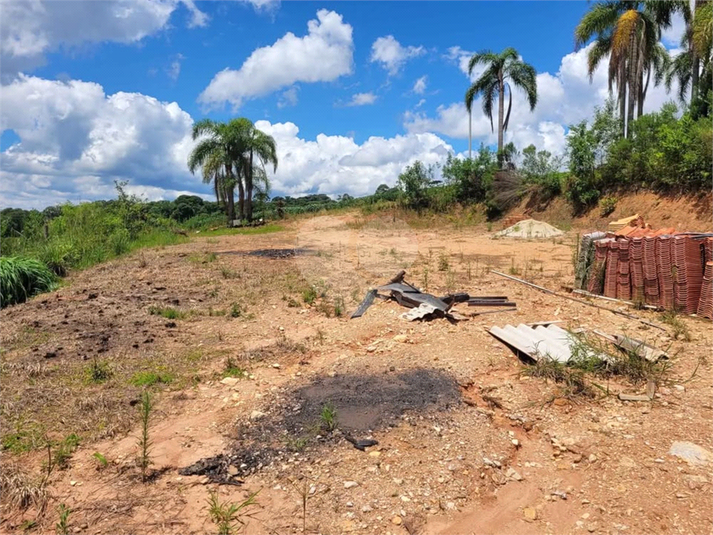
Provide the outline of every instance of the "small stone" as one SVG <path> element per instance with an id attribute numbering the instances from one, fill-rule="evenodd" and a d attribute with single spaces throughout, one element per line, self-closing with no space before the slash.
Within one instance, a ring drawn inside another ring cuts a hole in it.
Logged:
<path id="1" fill-rule="evenodd" d="M 367 505 L 366 505 L 362 507 L 361 510 L 364 513 L 370 512 L 373 510 L 371 506 Z"/>
<path id="2" fill-rule="evenodd" d="M 233 465 L 229 465 L 227 469 L 227 473 L 231 476 L 234 476 L 238 474 L 238 469 L 237 467 Z"/>
<path id="3" fill-rule="evenodd" d="M 228 386 L 236 386 L 239 381 L 237 378 L 233 377 L 225 377 L 219 382 L 222 384 Z"/>
<path id="4" fill-rule="evenodd" d="M 531 522 L 536 520 L 538 515 L 537 516 L 537 511 L 535 508 L 531 507 L 526 507 L 523 511 L 524 516 L 526 520 Z"/>
<path id="5" fill-rule="evenodd" d="M 262 418 L 267 415 L 263 412 L 258 410 L 255 410 L 251 412 L 250 417 L 251 420 L 258 420 Z"/>
<path id="6" fill-rule="evenodd" d="M 401 525 L 402 523 L 402 518 L 399 516 L 394 516 L 391 521 L 393 525 Z"/>
<path id="7" fill-rule="evenodd" d="M 81 529 L 79 526 L 77 526 L 73 528 L 73 532 L 76 533 L 81 533 L 82 530 Z"/>
<path id="8" fill-rule="evenodd" d="M 585 513 L 580 517 L 585 520 L 589 518 L 590 517 L 590 513 Z"/>
<path id="9" fill-rule="evenodd" d="M 346 507 L 351 508 L 354 506 L 353 502 L 349 501 L 345 503 Z"/>
<path id="10" fill-rule="evenodd" d="M 511 441 L 515 448 L 519 448 L 520 446 L 520 444 L 518 440 L 516 439 L 512 439 Z"/>
<path id="11" fill-rule="evenodd" d="M 396 343 L 397 342 L 403 343 L 407 341 L 407 336 L 404 334 L 400 334 L 395 336 L 394 335 L 393 339 Z"/>
<path id="12" fill-rule="evenodd" d="M 398 485 L 402 485 L 404 482 L 404 480 L 400 478 L 393 478 L 393 482 Z"/>
<path id="13" fill-rule="evenodd" d="M 592 463 L 596 462 L 597 460 L 597 456 L 594 454 L 590 454 L 588 458 L 589 462 Z"/>
<path id="14" fill-rule="evenodd" d="M 564 406 L 568 404 L 568 400 L 565 398 L 556 398 L 553 403 L 557 406 Z"/>
<path id="15" fill-rule="evenodd" d="M 73 480 L 71 481 L 70 482 L 70 486 L 76 486 L 77 482 Z"/>
<path id="16" fill-rule="evenodd" d="M 371 353 L 375 351 L 376 351 L 377 348 L 376 347 L 372 345 L 373 346 L 368 346 L 366 349 L 367 352 Z"/>
<path id="17" fill-rule="evenodd" d="M 592 522 L 594 523 L 588 523 L 586 527 L 587 531 L 591 533 L 596 531 L 598 526 L 596 522 Z"/>
<path id="18" fill-rule="evenodd" d="M 523 479 L 521 475 L 515 470 L 511 467 L 510 466 L 507 470 L 505 475 L 509 478 L 516 481 L 520 481 Z"/>
<path id="19" fill-rule="evenodd" d="M 369 452 L 369 456 L 374 457 L 379 457 L 381 454 L 381 452 L 376 450 Z"/>
<path id="20" fill-rule="evenodd" d="M 411 501 L 411 500 L 408 496 L 402 495 L 400 498 L 402 502 L 407 503 Z"/>
<path id="21" fill-rule="evenodd" d="M 353 488 L 358 486 L 359 485 L 358 482 L 354 481 L 346 481 L 344 484 L 344 488 L 347 489 Z"/>
<path id="22" fill-rule="evenodd" d="M 278 369 L 282 366 L 278 363 L 273 363 L 272 366 L 273 368 Z"/>

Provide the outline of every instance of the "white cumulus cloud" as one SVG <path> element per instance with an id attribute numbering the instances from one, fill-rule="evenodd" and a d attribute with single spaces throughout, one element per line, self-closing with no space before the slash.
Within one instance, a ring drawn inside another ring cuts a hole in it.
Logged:
<path id="1" fill-rule="evenodd" d="M 229 102 L 236 108 L 240 106 L 244 100 L 259 97 L 299 82 L 328 82 L 352 73 L 353 53 L 352 26 L 343 21 L 342 15 L 324 9 L 317 12 L 317 19 L 308 21 L 308 34 L 300 38 L 290 32 L 279 39 L 272 45 L 256 49 L 237 70 L 227 68 L 216 75 L 199 97 L 199 102 L 214 106 Z"/>
<path id="2" fill-rule="evenodd" d="M 370 92 L 365 93 L 358 93 L 353 95 L 351 100 L 347 104 L 347 106 L 357 106 L 370 105 L 375 103 L 377 96 Z"/>
<path id="3" fill-rule="evenodd" d="M 425 54 L 425 49 L 421 46 L 410 46 L 404 47 L 395 39 L 393 35 L 388 35 L 376 39 L 372 46 L 371 62 L 376 62 L 381 64 L 388 72 L 392 76 L 396 75 L 407 61 L 412 58 Z"/>
<path id="4" fill-rule="evenodd" d="M 135 43 L 167 27 L 172 14 L 181 4 L 185 5 L 191 16 L 188 26 L 204 26 L 207 22 L 207 16 L 197 8 L 193 0 L 117 0 L 64 2 L 51 0 L 11 0 L 2 2 L 0 21 L 0 61 L 4 80 L 10 78 L 19 72 L 27 72 L 43 64 L 48 52 L 80 46 L 89 43 L 115 42 L 122 43 Z"/>
<path id="5" fill-rule="evenodd" d="M 192 118 L 175 103 L 161 102 L 144 94 L 119 92 L 108 96 L 99 84 L 73 80 L 66 83 L 21 75 L 14 81 L 3 87 L 0 97 L 0 127 L 11 130 L 21 139 L 2 153 L 0 205 L 40 206 L 68 201 L 111 197 L 114 179 L 129 180 L 133 188 L 139 187 L 153 198 L 172 197 L 178 192 L 201 190 L 200 179 L 189 174 L 186 165 L 186 158 L 193 145 L 191 138 Z"/>
<path id="6" fill-rule="evenodd" d="M 419 159 L 427 164 L 443 163 L 452 147 L 439 137 L 431 133 L 398 135 L 390 138 L 371 137 L 360 145 L 352 138 L 344 136 L 319 134 L 314 141 L 299 137 L 299 128 L 292 122 L 273 124 L 267 121 L 257 121 L 255 126 L 274 137 L 277 144 L 279 164 L 273 183 L 274 191 L 292 195 L 311 192 L 330 194 L 348 193 L 357 196 L 371 193 L 382 183 L 393 185 L 404 168 Z"/>
<path id="7" fill-rule="evenodd" d="M 428 77 L 425 75 L 416 80 L 412 89 L 414 93 L 421 95 L 424 93 L 427 87 L 427 83 Z"/>

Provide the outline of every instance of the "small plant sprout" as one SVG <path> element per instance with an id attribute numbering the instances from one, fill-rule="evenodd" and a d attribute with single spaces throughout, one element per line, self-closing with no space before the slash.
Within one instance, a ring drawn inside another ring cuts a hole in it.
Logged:
<path id="1" fill-rule="evenodd" d="M 97 464 L 97 469 L 100 470 L 106 468 L 108 465 L 108 461 L 104 455 L 99 452 L 94 452 L 92 456 L 96 460 Z"/>
<path id="2" fill-rule="evenodd" d="M 59 520 L 56 524 L 56 531 L 57 535 L 69 535 L 69 516 L 72 510 L 63 503 L 60 503 L 58 507 Z"/>
<path id="3" fill-rule="evenodd" d="M 149 427 L 151 414 L 153 407 L 151 395 L 148 391 L 143 391 L 139 406 L 139 410 L 141 425 L 141 433 L 137 442 L 139 453 L 137 461 L 141 472 L 143 482 L 147 481 L 148 469 L 152 462 L 150 456 L 152 442 L 149 433 Z"/>
<path id="4" fill-rule="evenodd" d="M 248 498 L 239 504 L 226 501 L 221 503 L 217 491 L 211 491 L 208 500 L 209 513 L 211 520 L 217 527 L 219 535 L 232 535 L 245 525 L 245 521 L 241 518 L 246 515 L 246 510 L 257 502 L 255 499 L 259 491 L 249 495 Z"/>
<path id="5" fill-rule="evenodd" d="M 320 416 L 321 426 L 325 431 L 330 432 L 334 431 L 337 427 L 337 411 L 332 403 L 328 403 L 323 406 Z"/>

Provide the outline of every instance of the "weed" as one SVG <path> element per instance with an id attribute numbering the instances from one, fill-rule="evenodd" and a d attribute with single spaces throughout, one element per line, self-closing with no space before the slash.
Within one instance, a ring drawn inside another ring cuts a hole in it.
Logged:
<path id="1" fill-rule="evenodd" d="M 661 316 L 661 320 L 672 328 L 672 332 L 673 338 L 677 340 L 680 339 L 686 342 L 691 341 L 691 335 L 687 326 L 678 316 L 675 310 L 665 311 Z"/>
<path id="2" fill-rule="evenodd" d="M 449 268 L 446 272 L 446 288 L 448 293 L 455 291 L 456 276 L 454 272 Z"/>
<path id="3" fill-rule="evenodd" d="M 291 308 L 296 308 L 300 307 L 300 306 L 299 302 L 292 297 L 288 297 L 290 298 L 287 298 L 287 306 Z"/>
<path id="4" fill-rule="evenodd" d="M 467 263 L 466 272 L 468 281 L 471 281 L 472 277 L 472 272 L 471 263 L 469 260 Z"/>
<path id="5" fill-rule="evenodd" d="M 247 376 L 247 371 L 241 367 L 234 361 L 232 357 L 227 357 L 225 361 L 224 366 L 223 377 L 243 377 Z"/>
<path id="6" fill-rule="evenodd" d="M 244 311 L 242 306 L 238 303 L 233 303 L 231 307 L 230 313 L 230 317 L 235 318 L 237 318 L 243 316 L 245 311 Z"/>
<path id="7" fill-rule="evenodd" d="M 163 372 L 147 372 L 138 372 L 133 375 L 129 382 L 133 385 L 138 387 L 147 386 L 152 386 L 156 384 L 169 384 L 174 380 L 174 376 L 172 374 Z"/>
<path id="8" fill-rule="evenodd" d="M 334 301 L 334 316 L 336 317 L 340 317 L 343 315 L 345 307 L 344 300 L 341 296 L 337 296 Z"/>
<path id="9" fill-rule="evenodd" d="M 335 407 L 330 403 L 328 403 L 323 406 L 320 414 L 320 418 L 321 426 L 325 431 L 330 432 L 334 431 L 337 427 L 338 423 L 337 418 L 337 411 Z"/>
<path id="10" fill-rule="evenodd" d="M 0 491 L 2 494 L 3 502 L 8 504 L 12 507 L 22 510 L 26 509 L 31 506 L 34 506 L 41 510 L 43 509 L 47 499 L 47 493 L 44 481 L 45 480 L 30 476 L 16 465 L 8 463 L 5 459 L 0 474 Z"/>
<path id="11" fill-rule="evenodd" d="M 148 308 L 151 315 L 159 315 L 167 319 L 182 319 L 185 317 L 185 313 L 181 311 L 175 309 L 171 307 L 166 307 L 152 306 Z"/>
<path id="12" fill-rule="evenodd" d="M 227 312 L 225 310 L 221 309 L 214 310 L 211 306 L 208 311 L 208 315 L 211 317 L 221 316 L 225 316 Z"/>
<path id="13" fill-rule="evenodd" d="M 303 436 L 298 438 L 288 438 L 286 444 L 286 448 L 293 452 L 300 452 L 304 451 L 309 442 L 309 436 Z"/>
<path id="14" fill-rule="evenodd" d="M 99 384 L 104 382 L 111 378 L 113 374 L 113 372 L 108 362 L 103 360 L 101 361 L 95 357 L 92 362 L 87 368 L 85 373 L 87 382 L 92 383 Z"/>
<path id="15" fill-rule="evenodd" d="M 150 457 L 152 442 L 149 433 L 149 426 L 151 414 L 153 407 L 151 395 L 148 391 L 143 391 L 139 406 L 139 410 L 141 425 L 141 433 L 137 443 L 139 454 L 137 461 L 141 472 L 143 482 L 147 481 L 147 475 L 148 469 L 152 462 Z"/>
<path id="16" fill-rule="evenodd" d="M 519 276 L 521 273 L 520 269 L 516 266 L 514 262 L 514 258 L 511 258 L 511 265 L 509 269 L 509 273 L 512 275 Z"/>
<path id="17" fill-rule="evenodd" d="M 103 469 L 107 467 L 108 466 L 108 462 L 105 456 L 99 452 L 94 452 L 92 456 L 92 457 L 96 459 L 97 463 L 97 468 L 99 469 Z"/>
<path id="18" fill-rule="evenodd" d="M 302 298 L 305 303 L 311 305 L 313 304 L 317 297 L 317 293 L 315 288 L 313 287 L 308 287 L 310 288 L 304 290 L 302 293 Z"/>
<path id="19" fill-rule="evenodd" d="M 523 373 L 528 376 L 548 379 L 563 386 L 564 388 L 564 397 L 571 398 L 578 396 L 590 398 L 596 397 L 593 389 L 585 380 L 584 371 L 580 369 L 572 368 L 545 355 L 540 357 L 535 364 L 525 369 Z"/>
<path id="20" fill-rule="evenodd" d="M 487 222 L 486 227 L 488 232 L 491 232 L 493 227 L 493 226 L 492 222 Z"/>
<path id="21" fill-rule="evenodd" d="M 145 255 L 143 251 L 140 251 L 138 255 L 138 264 L 140 268 L 144 268 L 148 266 L 148 262 Z"/>
<path id="22" fill-rule="evenodd" d="M 63 503 L 60 503 L 58 507 L 59 520 L 56 525 L 56 531 L 57 535 L 69 535 L 69 516 L 72 510 Z"/>
<path id="23" fill-rule="evenodd" d="M 232 279 L 239 278 L 239 274 L 235 271 L 223 265 L 220 269 L 221 274 L 223 278 L 228 279 Z"/>
<path id="24" fill-rule="evenodd" d="M 56 285 L 55 275 L 49 270 L 47 266 L 38 260 L 18 257 L 0 257 L 0 306 L 4 307 L 10 305 L 23 302 L 33 295 L 53 290 Z"/>
<path id="25" fill-rule="evenodd" d="M 423 279 L 422 285 L 425 291 L 428 289 L 428 279 L 429 271 L 427 265 L 425 268 L 424 266 Z"/>
<path id="26" fill-rule="evenodd" d="M 323 345 L 326 339 L 324 331 L 320 328 L 317 328 L 317 332 L 316 337 L 320 345 Z"/>
<path id="27" fill-rule="evenodd" d="M 14 454 L 17 454 L 33 450 L 44 446 L 45 442 L 43 429 L 38 424 L 28 424 L 21 420 L 16 423 L 15 431 L 4 435 L 2 438 L 2 449 L 7 450 Z"/>
<path id="28" fill-rule="evenodd" d="M 54 463 L 58 468 L 63 469 L 67 468 L 73 453 L 79 445 L 79 438 L 76 434 L 72 433 L 57 444 L 54 455 Z"/>
<path id="29" fill-rule="evenodd" d="M 447 271 L 449 268 L 449 262 L 448 258 L 445 254 L 441 254 L 439 257 L 438 264 L 438 270 L 441 271 Z"/>
<path id="30" fill-rule="evenodd" d="M 230 535 L 237 532 L 238 524 L 242 527 L 245 523 L 242 519 L 243 511 L 256 503 L 255 498 L 259 491 L 249 495 L 247 499 L 238 504 L 226 501 L 221 503 L 218 496 L 217 492 L 211 490 L 208 500 L 209 513 L 212 521 L 217 527 L 219 535 Z"/>

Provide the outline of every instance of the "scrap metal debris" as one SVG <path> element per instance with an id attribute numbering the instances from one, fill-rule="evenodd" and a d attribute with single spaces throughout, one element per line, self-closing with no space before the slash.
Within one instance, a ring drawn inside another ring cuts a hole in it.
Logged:
<path id="1" fill-rule="evenodd" d="M 509 307 L 508 311 L 513 310 L 516 305 L 505 296 L 479 296 L 471 297 L 468 293 L 462 292 L 449 294 L 439 297 L 423 292 L 412 284 L 404 281 L 405 271 L 402 270 L 386 284 L 368 291 L 363 301 L 351 316 L 351 319 L 361 317 L 372 304 L 377 297 L 386 300 L 394 300 L 402 306 L 412 309 L 401 315 L 401 318 L 412 321 L 417 319 L 428 320 L 436 318 L 446 318 L 451 321 L 458 321 L 467 320 L 466 316 L 461 315 L 450 309 L 457 303 L 466 303 L 470 306 Z M 478 315 L 483 313 L 474 313 Z"/>
<path id="2" fill-rule="evenodd" d="M 539 325 L 534 327 L 524 324 L 520 324 L 516 327 L 507 324 L 502 328 L 493 326 L 488 332 L 497 339 L 504 343 L 516 352 L 537 361 L 544 357 L 564 364 L 572 358 L 573 352 L 577 339 L 573 334 L 553 324 L 547 326 Z M 604 357 L 602 355 L 594 354 L 594 356 Z"/>

